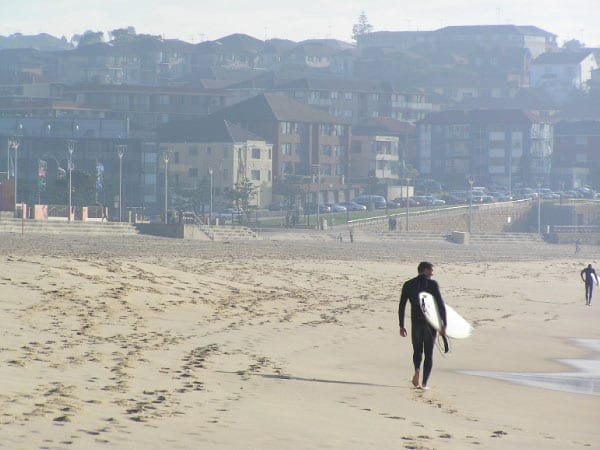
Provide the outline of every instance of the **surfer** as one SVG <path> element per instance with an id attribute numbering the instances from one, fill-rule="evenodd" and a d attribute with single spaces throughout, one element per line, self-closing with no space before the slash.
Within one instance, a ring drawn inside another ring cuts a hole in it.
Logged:
<path id="1" fill-rule="evenodd" d="M 424 355 L 422 382 L 421 387 L 427 390 L 427 384 L 433 365 L 433 352 L 437 331 L 427 321 L 421 309 L 419 301 L 419 292 L 429 292 L 435 299 L 441 319 L 444 325 L 439 333 L 445 336 L 446 316 L 445 305 L 440 293 L 438 283 L 431 279 L 433 272 L 433 265 L 429 262 L 421 262 L 418 266 L 418 276 L 405 282 L 402 288 L 398 311 L 400 334 L 403 338 L 407 336 L 407 331 L 404 325 L 404 314 L 407 301 L 411 302 L 411 336 L 413 348 L 413 362 L 415 370 L 412 380 L 414 386 L 419 388 L 419 382 L 421 363 Z"/>
<path id="2" fill-rule="evenodd" d="M 598 277 L 595 270 L 590 263 L 589 265 L 580 272 L 581 279 L 585 282 L 585 287 L 586 305 L 591 306 L 592 297 L 593 293 L 593 288 L 594 284 L 598 284 Z"/>

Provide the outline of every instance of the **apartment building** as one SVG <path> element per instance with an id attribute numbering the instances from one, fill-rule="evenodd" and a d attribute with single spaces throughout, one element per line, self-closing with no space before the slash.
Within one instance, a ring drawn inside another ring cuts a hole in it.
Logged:
<path id="1" fill-rule="evenodd" d="M 534 186 L 539 182 L 548 183 L 550 178 L 551 160 L 553 148 L 553 125 L 547 121 L 533 114 L 520 110 L 476 110 L 466 111 L 450 110 L 432 114 L 417 124 L 418 147 L 417 168 L 421 174 L 436 179 L 445 181 L 449 185 L 464 186 L 466 177 L 471 177 L 477 185 L 494 185 L 506 187 L 510 189 L 516 185 Z"/>
<path id="2" fill-rule="evenodd" d="M 212 116 L 192 121 L 176 121 L 160 126 L 157 131 L 160 152 L 159 159 L 162 181 L 167 163 L 169 183 L 173 190 L 190 189 L 211 185 L 214 205 L 222 206 L 226 203 L 225 194 L 226 190 L 235 190 L 236 183 L 246 180 L 250 181 L 256 190 L 256 196 L 249 201 L 251 205 L 263 208 L 272 202 L 272 164 L 273 146 L 264 139 L 235 124 L 221 118 Z M 168 163 L 162 157 L 165 153 L 168 157 Z"/>
<path id="3" fill-rule="evenodd" d="M 356 187 L 349 185 L 347 180 L 349 160 L 348 151 L 350 144 L 350 123 L 327 113 L 320 109 L 308 106 L 284 95 L 273 93 L 265 93 L 230 106 L 215 114 L 241 126 L 273 144 L 273 189 L 275 194 L 282 194 L 287 177 L 304 177 L 313 201 L 340 201 L 354 196 L 350 191 Z"/>
<path id="4" fill-rule="evenodd" d="M 554 129 L 554 151 L 552 161 L 552 185 L 560 189 L 567 189 L 589 185 L 596 185 L 600 177 L 600 121 L 562 121 L 555 124 Z"/>

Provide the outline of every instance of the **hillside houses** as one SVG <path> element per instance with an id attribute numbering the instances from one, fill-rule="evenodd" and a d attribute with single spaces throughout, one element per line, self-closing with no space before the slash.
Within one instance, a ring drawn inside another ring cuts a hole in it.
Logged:
<path id="1" fill-rule="evenodd" d="M 124 132 L 114 139 L 128 139 L 133 148 L 143 149 L 153 173 L 137 174 L 139 193 L 128 193 L 128 198 L 142 199 L 148 208 L 161 209 L 161 176 L 160 154 L 171 145 L 182 161 L 172 165 L 171 189 L 185 188 L 205 178 L 205 166 L 216 162 L 182 158 L 193 146 L 214 148 L 206 136 L 194 136 L 196 143 L 187 142 L 189 124 L 218 119 L 237 132 L 225 139 L 250 148 L 271 149 L 270 174 L 261 166 L 260 173 L 240 169 L 232 161 L 226 169 L 260 183 L 262 205 L 284 192 L 286 182 L 294 178 L 303 179 L 309 201 L 343 201 L 374 185 L 389 186 L 399 183 L 407 168 L 416 169 L 419 177 L 435 178 L 447 185 L 463 184 L 467 174 L 483 182 L 506 186 L 543 182 L 554 187 L 587 184 L 600 187 L 595 170 L 580 168 L 582 156 L 570 157 L 577 147 L 563 145 L 555 155 L 554 123 L 592 122 L 600 121 L 597 97 L 600 75 L 594 49 L 569 50 L 558 47 L 555 34 L 532 26 L 504 25 L 448 26 L 431 31 L 378 31 L 361 36 L 356 45 L 331 39 L 314 39 L 298 42 L 281 39 L 261 39 L 237 33 L 211 41 L 192 43 L 148 35 L 137 35 L 132 28 L 113 33 L 109 41 L 94 39 L 75 47 L 59 40 L 47 48 L 1 48 L 5 40 L 0 40 L 0 118 L 14 124 L 21 118 L 34 118 L 48 127 L 44 130 L 23 130 L 42 139 L 48 139 L 59 119 L 64 129 L 78 130 L 85 120 L 96 120 L 101 131 L 103 121 L 125 123 Z M 235 177 L 213 173 L 215 181 L 229 187 L 235 184 Z M 6 140 L 22 131 L 7 125 L 0 132 L 0 140 Z M 74 131 L 71 137 L 81 142 L 99 137 Z M 35 166 L 35 162 L 18 159 L 20 172 Z M 10 158 L 0 158 L 0 172 L 9 172 Z M 165 140 L 166 127 L 184 134 Z M 241 128 L 256 138 L 240 140 Z M 38 146 L 28 139 L 27 146 Z"/>

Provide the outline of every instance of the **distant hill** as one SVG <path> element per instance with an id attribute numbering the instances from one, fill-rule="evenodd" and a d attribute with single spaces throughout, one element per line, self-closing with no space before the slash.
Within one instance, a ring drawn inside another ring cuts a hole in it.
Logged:
<path id="1" fill-rule="evenodd" d="M 73 48 L 70 42 L 68 42 L 64 36 L 60 39 L 46 33 L 42 33 L 35 35 L 23 35 L 18 32 L 7 37 L 5 36 L 0 36 L 0 49 L 15 48 L 30 48 L 42 51 L 54 51 L 69 50 Z"/>

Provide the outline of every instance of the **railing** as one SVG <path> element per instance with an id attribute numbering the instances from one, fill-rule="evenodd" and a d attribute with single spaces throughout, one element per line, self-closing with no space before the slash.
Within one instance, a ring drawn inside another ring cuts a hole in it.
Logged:
<path id="1" fill-rule="evenodd" d="M 551 227 L 551 231 L 555 233 L 600 233 L 600 226 L 558 226 L 556 225 Z"/>

